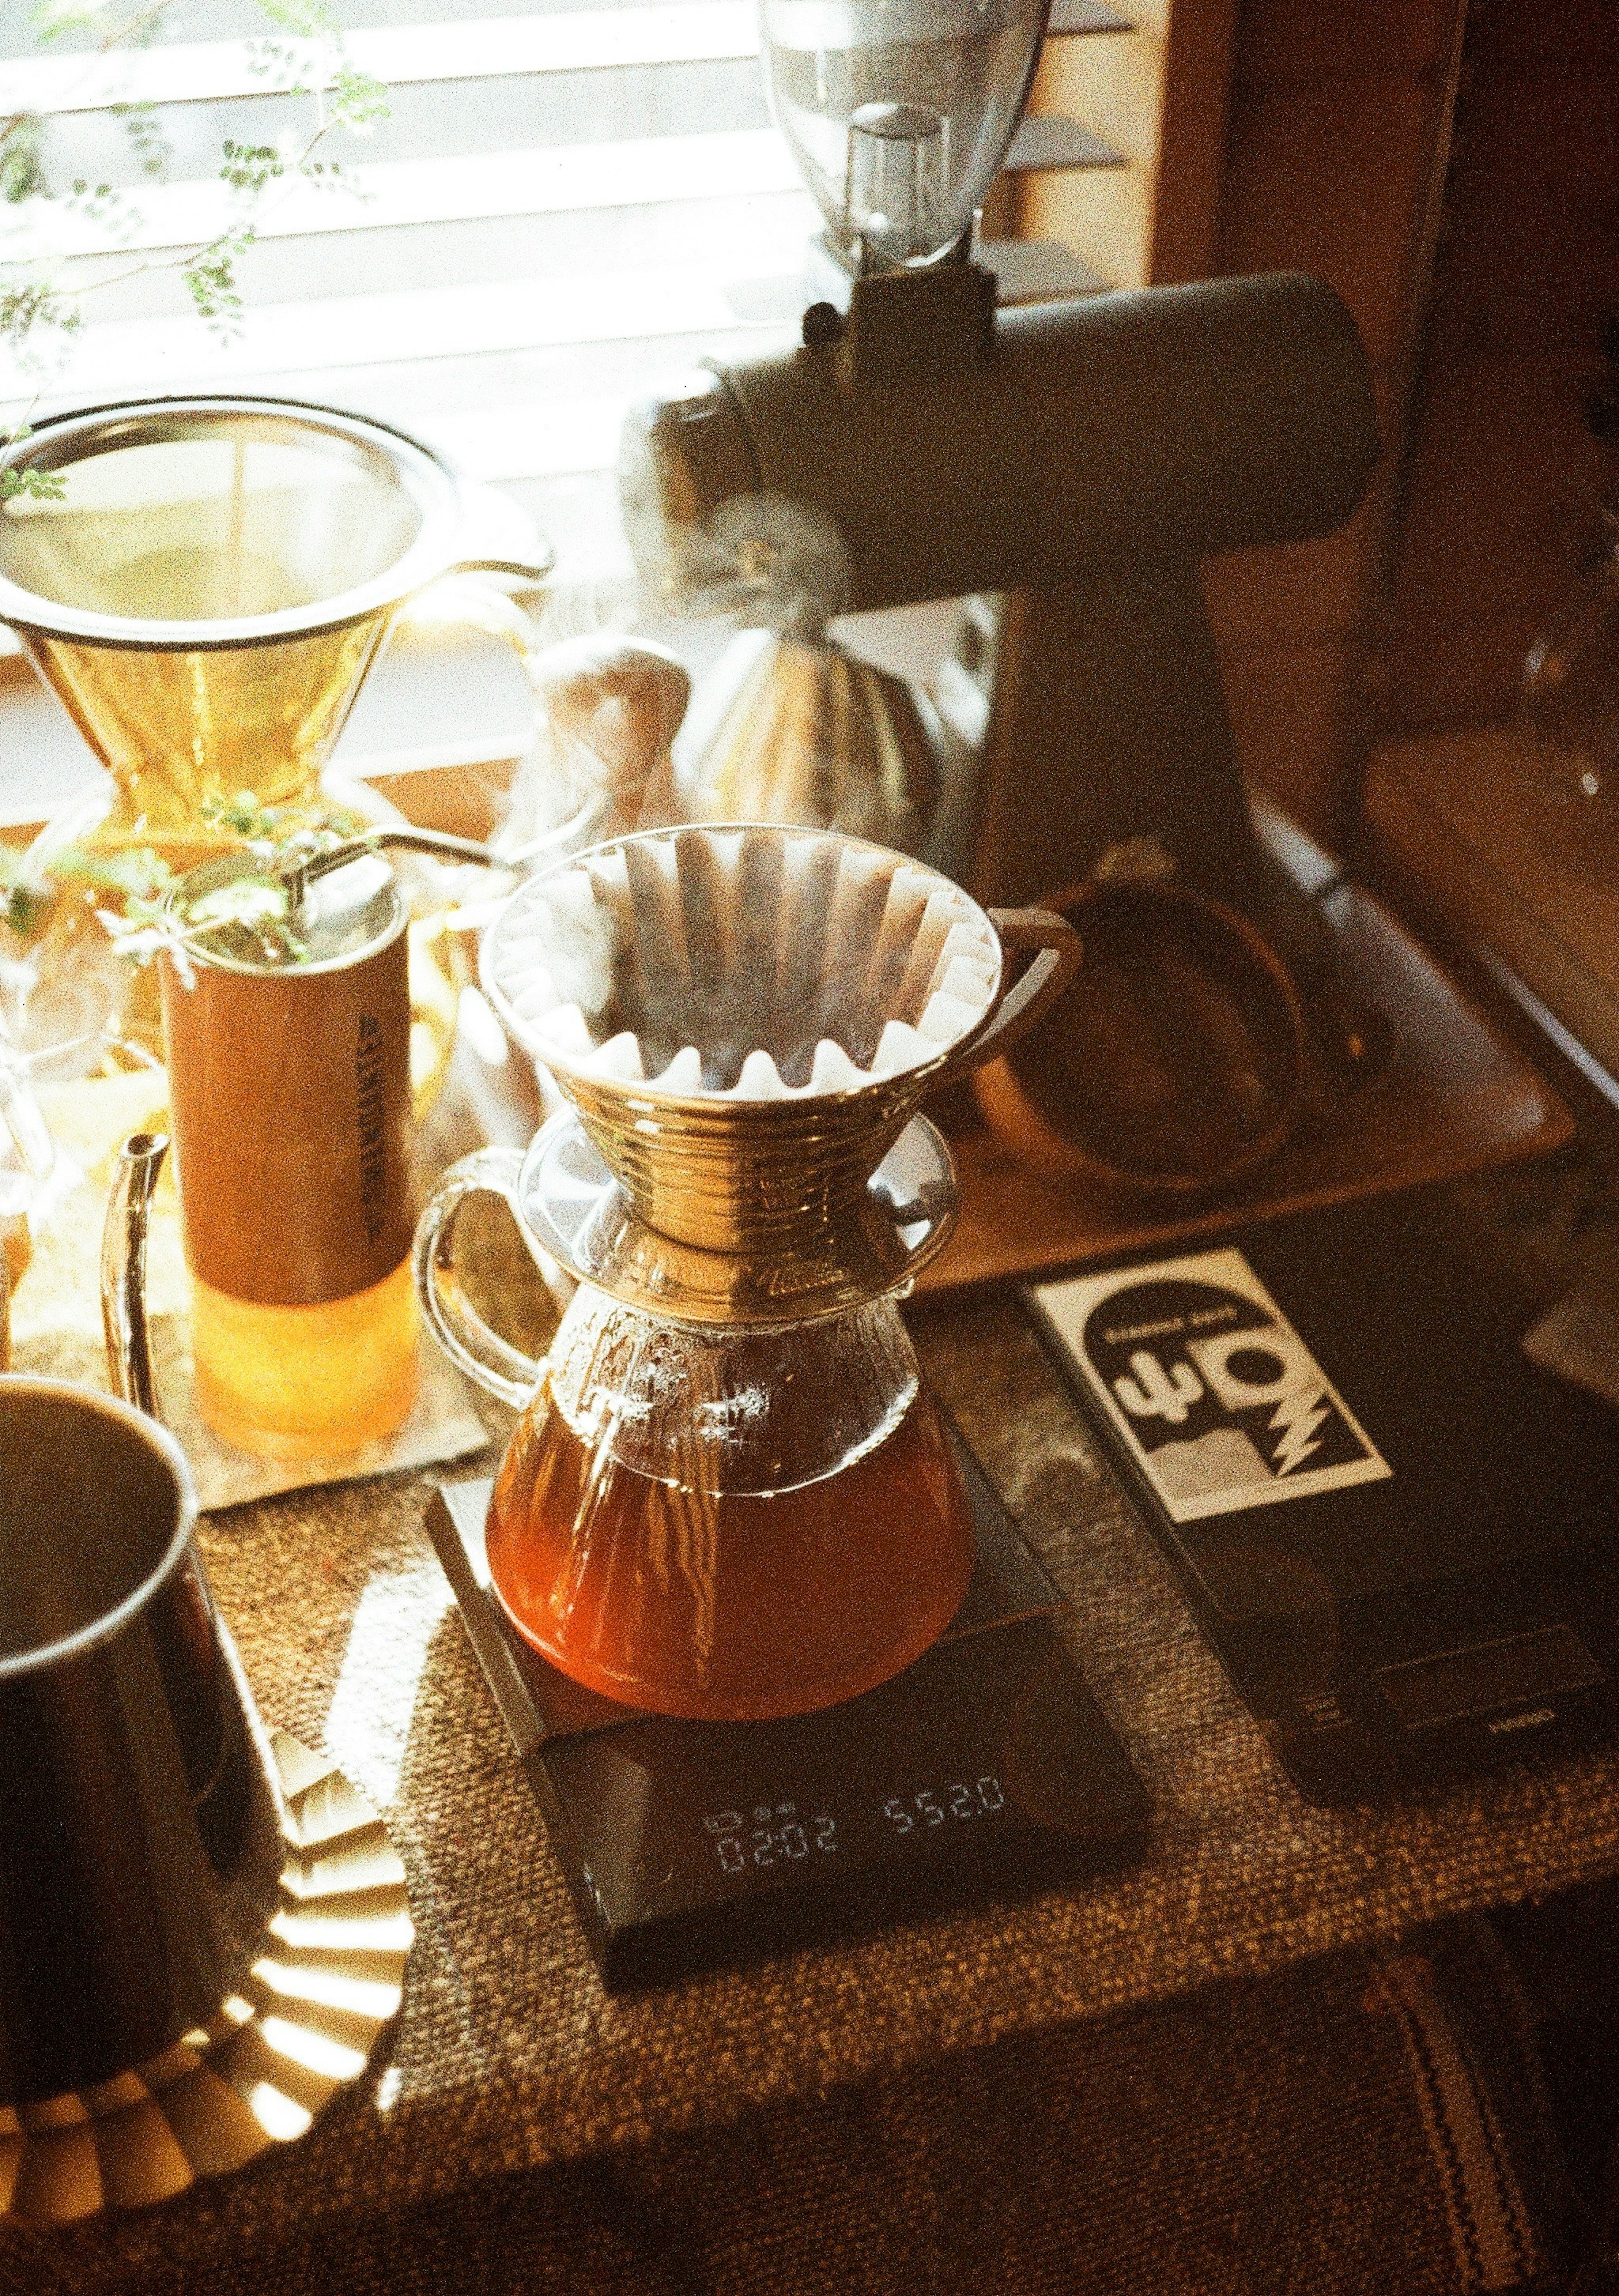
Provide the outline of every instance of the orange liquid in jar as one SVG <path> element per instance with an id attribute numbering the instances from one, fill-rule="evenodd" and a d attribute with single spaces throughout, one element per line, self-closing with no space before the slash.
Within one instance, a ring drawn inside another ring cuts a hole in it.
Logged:
<path id="1" fill-rule="evenodd" d="M 237 1447 L 259 1456 L 290 1462 L 340 1456 L 392 1434 L 411 1414 L 419 1382 L 417 1307 L 410 1262 L 406 1261 L 382 1283 L 348 1297 L 312 1306 L 288 1307 L 239 1300 L 192 1278 L 193 1365 L 197 1411 L 208 1426 Z"/>
<path id="2" fill-rule="evenodd" d="M 544 1395 L 514 1435 L 495 1488 L 487 1524 L 488 1554 L 496 1590 L 519 1632 L 566 1675 L 610 1698 L 676 1717 L 731 1720 L 764 1719 L 818 1710 L 877 1685 L 918 1657 L 949 1624 L 970 1579 L 974 1551 L 967 1505 L 937 1409 L 920 1393 L 891 1434 L 845 1468 L 780 1493 L 714 1493 L 651 1477 L 586 1445 Z"/>

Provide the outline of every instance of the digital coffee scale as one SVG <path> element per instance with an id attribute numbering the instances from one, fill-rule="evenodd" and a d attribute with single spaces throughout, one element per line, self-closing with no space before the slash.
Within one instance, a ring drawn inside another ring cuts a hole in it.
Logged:
<path id="1" fill-rule="evenodd" d="M 1147 1798 L 1053 1624 L 1060 1595 L 1026 1547 L 966 1446 L 959 1457 L 974 1518 L 978 1562 L 961 1609 L 943 1639 L 895 1679 L 841 1706 L 786 1721 L 704 1724 L 639 1714 L 583 1689 L 551 1667 L 509 1628 L 492 1589 L 483 1542 L 489 1480 L 445 1486 L 429 1509 L 428 1526 L 476 1652 L 538 1800 L 592 1950 L 610 1989 L 642 1986 L 951 1906 L 1089 1877 L 1137 1854 L 1146 1838 Z"/>

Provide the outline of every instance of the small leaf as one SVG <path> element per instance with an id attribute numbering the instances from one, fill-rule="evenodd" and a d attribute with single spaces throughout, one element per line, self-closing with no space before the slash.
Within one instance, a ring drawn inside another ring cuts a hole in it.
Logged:
<path id="1" fill-rule="evenodd" d="M 337 19 L 323 0 L 259 0 L 259 11 L 273 22 L 303 38 L 312 40 L 326 39 L 334 41 L 341 36 Z"/>
<path id="2" fill-rule="evenodd" d="M 105 14 L 108 0 L 41 0 L 30 12 L 35 36 L 43 45 L 71 31 L 95 27 Z"/>
<path id="3" fill-rule="evenodd" d="M 38 113 L 24 112 L 13 116 L 0 133 L 0 197 L 8 204 L 17 204 L 31 197 L 45 195 L 48 188 L 44 176 L 42 158 L 43 123 Z"/>
<path id="4" fill-rule="evenodd" d="M 333 81 L 331 98 L 333 116 L 352 131 L 364 132 L 390 111 L 387 88 L 373 76 L 345 62 L 340 68 Z"/>
<path id="5" fill-rule="evenodd" d="M 65 486 L 62 473 L 29 468 L 19 469 L 0 467 L 0 501 L 25 498 L 43 500 L 60 500 L 65 497 Z"/>
<path id="6" fill-rule="evenodd" d="M 50 278 L 36 278 L 13 286 L 0 285 L 0 336 L 15 356 L 38 364 L 35 339 L 42 335 L 60 338 L 78 329 L 82 316 L 76 301 L 70 300 Z"/>

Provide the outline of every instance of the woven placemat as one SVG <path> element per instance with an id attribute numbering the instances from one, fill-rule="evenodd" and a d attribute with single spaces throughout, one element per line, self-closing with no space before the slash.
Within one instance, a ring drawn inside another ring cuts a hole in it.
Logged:
<path id="1" fill-rule="evenodd" d="M 959 2051 L 1177 1998 L 1213 1979 L 1274 1973 L 1326 1950 L 1400 1935 L 1419 1922 L 1619 1870 L 1619 1755 L 1610 1749 L 1500 1774 L 1383 1810 L 1319 1810 L 1295 1794 L 1195 1627 L 1165 1563 L 1136 1523 L 1020 1310 L 1002 1294 L 916 1309 L 913 1322 L 934 1382 L 1068 1595 L 1070 1642 L 1152 1795 L 1154 1841 L 1135 1869 L 1019 1906 L 916 1924 L 640 1998 L 609 1999 L 594 1972 L 540 1823 L 423 1530 L 428 1484 L 416 1474 L 276 1497 L 213 1518 L 201 1533 L 209 1568 L 267 1718 L 329 1753 L 384 1813 L 407 1866 L 419 1935 L 392 2066 L 284 2161 L 143 2219 L 66 2236 L 51 2261 L 62 2288 L 117 2286 L 121 2275 L 184 2269 L 202 2286 L 212 2259 L 378 2208 L 405 2209 L 511 2171 L 656 2140 L 925 2066 Z M 1508 1175 L 1414 1205 L 1424 1222 L 1453 1211 L 1461 1239 L 1496 1225 L 1514 1237 L 1574 1225 L 1567 1166 Z M 41 2290 L 42 2257 L 0 2252 L 0 2290 Z M 1556 1276 L 1556 1251 L 1536 1261 L 1537 1280 Z"/>

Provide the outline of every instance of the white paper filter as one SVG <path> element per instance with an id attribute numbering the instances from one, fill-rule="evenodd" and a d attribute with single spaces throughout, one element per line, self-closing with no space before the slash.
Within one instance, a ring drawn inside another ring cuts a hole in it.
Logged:
<path id="1" fill-rule="evenodd" d="M 821 832 L 753 827 L 674 830 L 619 842 L 521 887 L 491 931 L 484 957 L 484 981 L 522 1042 L 537 1058 L 588 1075 L 651 1084 L 674 1094 L 769 1099 L 845 1091 L 933 1060 L 979 1026 L 993 1001 L 1001 974 L 999 947 L 984 913 L 949 880 L 900 856 Z"/>

